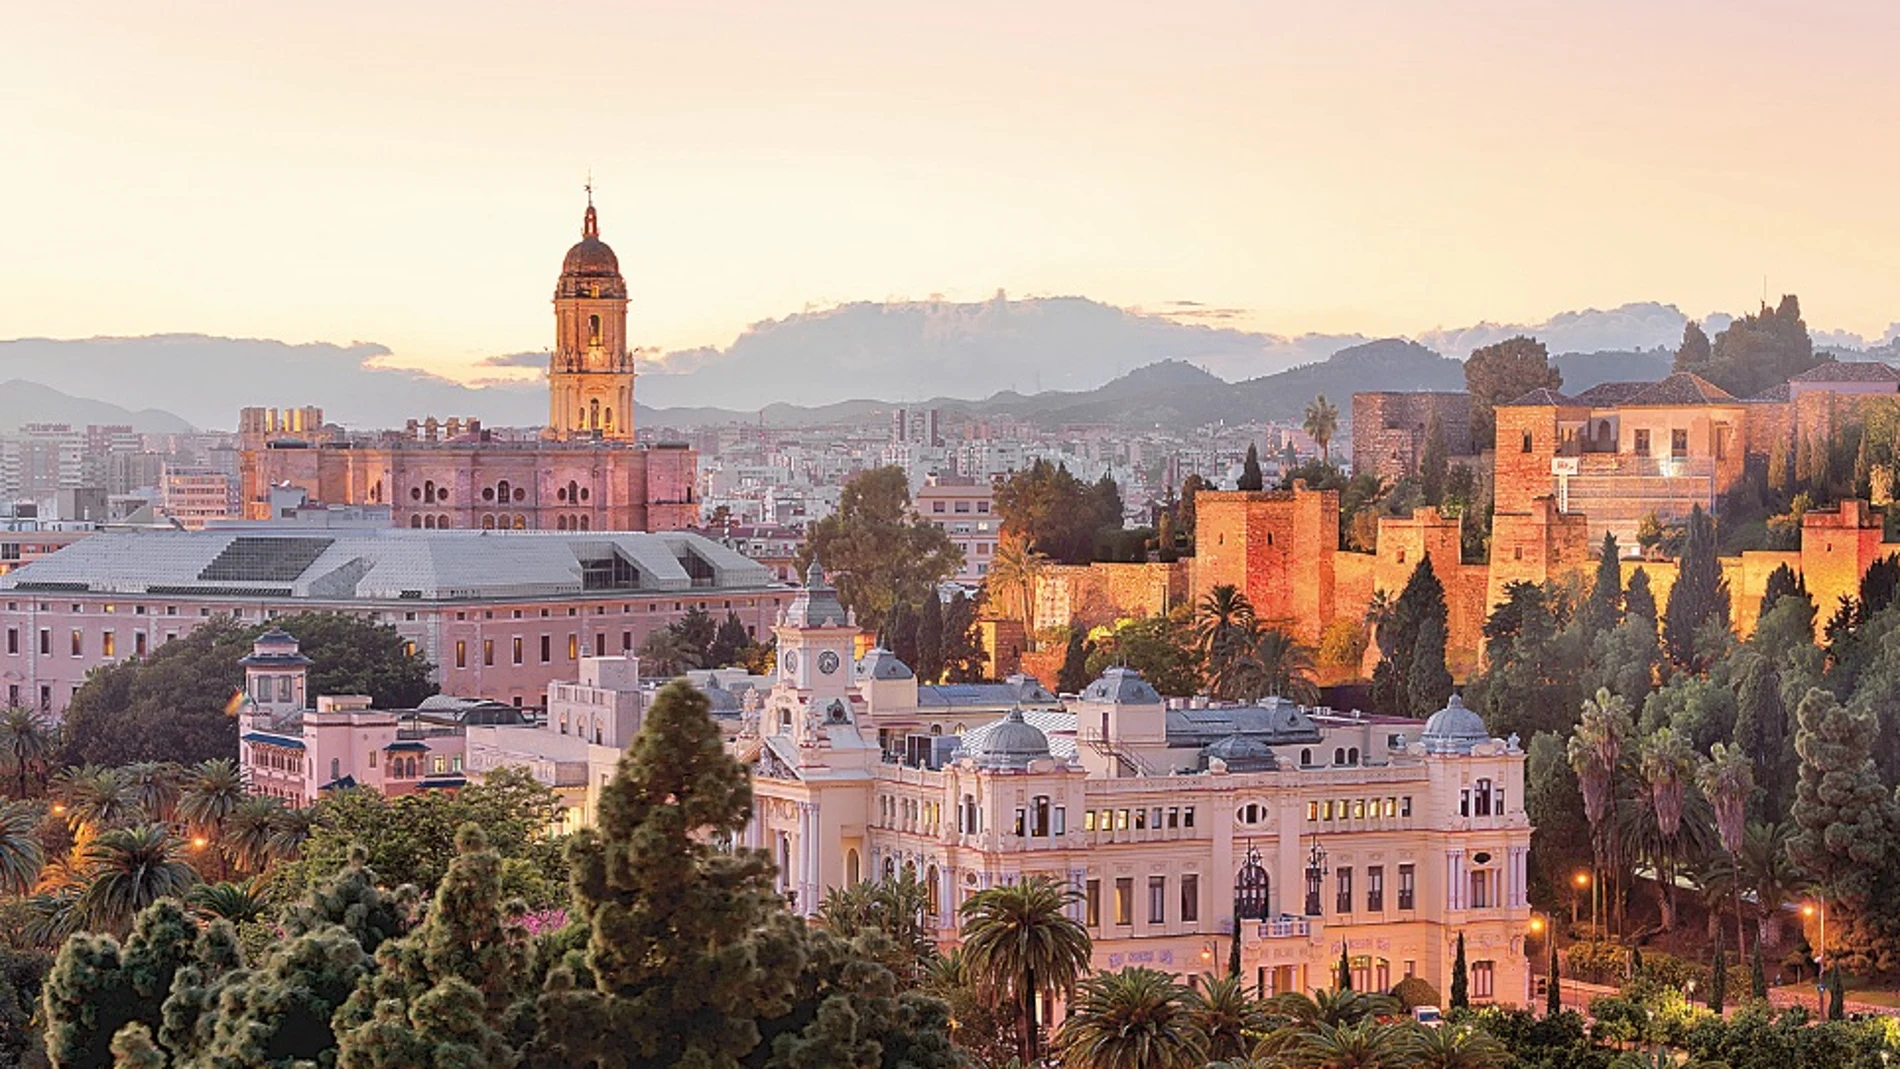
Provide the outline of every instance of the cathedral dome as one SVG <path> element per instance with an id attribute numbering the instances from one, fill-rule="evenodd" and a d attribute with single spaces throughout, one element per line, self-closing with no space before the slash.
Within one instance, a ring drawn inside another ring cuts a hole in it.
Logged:
<path id="1" fill-rule="evenodd" d="M 596 210 L 590 202 L 585 213 L 582 240 L 570 248 L 564 260 L 562 272 L 563 277 L 619 278 L 618 258 L 611 248 L 599 238 Z"/>
<path id="2" fill-rule="evenodd" d="M 1427 749 L 1437 753 L 1452 752 L 1469 753 L 1474 746 L 1489 741 L 1492 736 L 1477 713 L 1467 708 L 1458 694 L 1454 693 L 1450 698 L 1446 707 L 1433 714 L 1426 722 L 1421 738 Z"/>

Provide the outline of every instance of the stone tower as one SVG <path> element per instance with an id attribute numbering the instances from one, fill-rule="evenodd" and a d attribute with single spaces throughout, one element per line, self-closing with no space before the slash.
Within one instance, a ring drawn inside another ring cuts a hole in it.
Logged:
<path id="1" fill-rule="evenodd" d="M 549 367 L 550 415 L 546 435 L 557 440 L 592 438 L 616 441 L 633 440 L 634 370 L 626 336 L 627 292 L 614 251 L 599 238 L 598 222 L 590 191 L 584 218 L 582 239 L 567 252 L 554 298 L 557 332 Z"/>

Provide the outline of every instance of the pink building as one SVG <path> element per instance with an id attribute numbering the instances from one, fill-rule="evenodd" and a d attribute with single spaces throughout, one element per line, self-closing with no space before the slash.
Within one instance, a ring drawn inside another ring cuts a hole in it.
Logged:
<path id="1" fill-rule="evenodd" d="M 794 591 L 775 582 L 766 568 L 706 538 L 688 533 L 428 531 L 393 529 L 142 531 L 103 531 L 0 578 L 0 699 L 59 713 L 93 667 L 149 652 L 217 616 L 258 623 L 303 612 L 344 612 L 393 626 L 434 666 L 444 695 L 491 698 L 516 706 L 538 704 L 552 681 L 575 678 L 581 658 L 636 650 L 648 635 L 698 608 L 722 620 L 730 610 L 755 634 L 766 634 Z"/>

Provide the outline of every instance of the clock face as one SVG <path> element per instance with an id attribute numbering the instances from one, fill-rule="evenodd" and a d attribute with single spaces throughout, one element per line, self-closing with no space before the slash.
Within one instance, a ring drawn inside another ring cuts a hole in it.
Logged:
<path id="1" fill-rule="evenodd" d="M 817 660 L 817 665 L 820 671 L 827 675 L 835 673 L 839 667 L 840 663 L 839 656 L 833 651 L 826 650 L 820 653 Z"/>
<path id="2" fill-rule="evenodd" d="M 797 651 L 793 650 L 787 650 L 783 656 L 783 665 L 787 673 L 794 673 L 797 671 L 798 659 Z"/>

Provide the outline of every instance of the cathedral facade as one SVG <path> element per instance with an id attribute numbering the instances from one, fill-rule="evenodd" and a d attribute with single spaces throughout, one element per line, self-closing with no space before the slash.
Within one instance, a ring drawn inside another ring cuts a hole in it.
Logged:
<path id="1" fill-rule="evenodd" d="M 597 530 L 675 530 L 698 520 L 696 452 L 681 446 L 635 444 L 633 355 L 627 341 L 627 289 L 613 251 L 599 236 L 598 216 L 589 197 L 581 240 L 568 250 L 554 293 L 556 337 L 549 364 L 549 420 L 537 440 L 497 438 L 474 420 L 419 421 L 400 431 L 353 435 L 323 423 L 320 410 L 246 408 L 240 418 L 242 492 L 246 519 L 273 519 L 273 498 L 292 490 L 323 504 L 387 506 L 396 525 L 417 528 Z"/>

